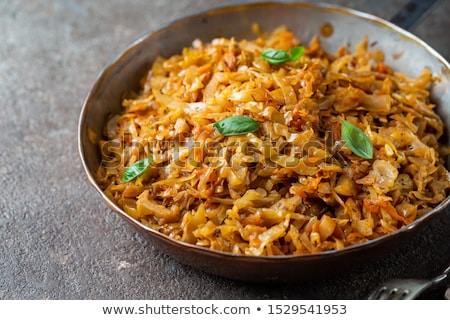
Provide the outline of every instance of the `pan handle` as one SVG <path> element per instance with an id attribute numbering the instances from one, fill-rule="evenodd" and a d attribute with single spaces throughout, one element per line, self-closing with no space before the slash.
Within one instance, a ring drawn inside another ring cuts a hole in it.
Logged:
<path id="1" fill-rule="evenodd" d="M 435 6 L 442 0 L 409 0 L 406 4 L 401 10 L 390 19 L 390 23 L 391 22 L 402 28 L 406 30 L 410 30 L 424 18 L 431 10 Z"/>

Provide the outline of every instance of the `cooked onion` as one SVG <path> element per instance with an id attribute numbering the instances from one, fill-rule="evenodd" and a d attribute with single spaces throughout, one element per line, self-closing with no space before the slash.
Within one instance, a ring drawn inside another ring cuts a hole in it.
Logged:
<path id="1" fill-rule="evenodd" d="M 435 112 L 427 90 L 436 79 L 427 68 L 416 78 L 410 78 L 383 64 L 383 52 L 368 50 L 368 37 L 363 38 L 352 53 L 342 45 L 333 55 L 322 48 L 317 37 L 305 45 L 287 27 L 281 26 L 267 36 L 249 40 L 218 38 L 207 44 L 196 38 L 192 46 L 169 58 L 158 57 L 142 83 L 142 89 L 123 100 L 123 113 L 110 119 L 105 128 L 105 137 L 99 144 L 113 143 L 117 148 L 102 155 L 104 163 L 121 163 L 117 166 L 99 167 L 98 180 L 108 196 L 135 219 L 175 239 L 215 250 L 251 255 L 287 255 L 306 254 L 339 249 L 372 240 L 406 226 L 433 208 L 449 195 L 450 177 L 444 161 L 450 149 L 438 142 L 444 131 L 443 122 Z M 354 154 L 341 139 L 341 123 L 344 119 L 363 130 L 374 146 L 374 159 L 363 159 Z M 256 132 L 224 137 L 214 129 L 213 124 L 233 115 L 247 116 L 257 121 L 260 127 Z M 272 66 L 260 56 L 265 48 L 288 49 L 299 45 L 305 46 L 305 54 L 297 61 Z M 152 156 L 154 161 L 143 174 L 126 183 L 121 180 L 124 170 L 139 160 Z"/>

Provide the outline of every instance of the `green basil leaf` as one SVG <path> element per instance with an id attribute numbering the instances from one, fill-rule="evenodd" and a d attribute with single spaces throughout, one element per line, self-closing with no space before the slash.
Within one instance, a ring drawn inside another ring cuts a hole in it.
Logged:
<path id="1" fill-rule="evenodd" d="M 146 158 L 139 161 L 128 167 L 125 171 L 122 177 L 122 181 L 124 182 L 128 182 L 132 180 L 143 173 L 153 161 L 153 157 L 150 156 L 149 158 Z"/>
<path id="2" fill-rule="evenodd" d="M 269 62 L 269 64 L 274 65 L 279 65 L 286 62 L 293 62 L 298 60 L 303 54 L 305 49 L 301 46 L 297 46 L 299 47 L 292 48 L 289 50 L 289 54 L 286 50 L 279 50 L 270 48 L 268 49 L 263 50 L 261 55 L 263 59 Z"/>
<path id="3" fill-rule="evenodd" d="M 249 117 L 243 116 L 233 116 L 231 117 L 225 118 L 213 124 L 213 127 L 220 133 L 225 136 L 239 135 L 257 131 L 259 128 L 259 124 L 253 119 Z"/>
<path id="4" fill-rule="evenodd" d="M 297 46 L 299 47 L 291 48 L 290 51 L 290 57 L 291 55 L 290 61 L 297 61 L 303 54 L 305 50 L 305 48 L 301 46 Z"/>
<path id="5" fill-rule="evenodd" d="M 269 62 L 269 64 L 273 65 L 277 65 L 290 61 L 290 57 L 288 53 L 284 50 L 268 49 L 267 49 L 262 52 L 262 58 Z"/>
<path id="6" fill-rule="evenodd" d="M 345 120 L 342 120 L 341 125 L 341 134 L 342 138 L 353 153 L 365 159 L 373 159 L 373 145 L 371 141 L 367 135 L 359 128 L 353 125 Z"/>

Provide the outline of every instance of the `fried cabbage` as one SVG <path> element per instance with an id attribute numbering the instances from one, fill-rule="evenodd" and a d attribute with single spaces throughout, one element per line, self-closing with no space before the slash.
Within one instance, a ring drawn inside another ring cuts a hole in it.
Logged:
<path id="1" fill-rule="evenodd" d="M 255 25 L 255 40 L 237 40 L 233 38 L 217 38 L 206 44 L 197 38 L 179 54 L 166 58 L 158 57 L 142 81 L 139 91 L 129 94 L 123 101 L 123 113 L 110 118 L 104 128 L 104 135 L 99 144 L 103 161 L 97 172 L 97 179 L 107 195 L 128 214 L 142 223 L 174 239 L 219 251 L 250 255 L 290 255 L 307 254 L 339 249 L 369 241 L 407 226 L 447 198 L 450 186 L 450 176 L 444 164 L 450 148 L 438 142 L 445 128 L 430 99 L 429 87 L 438 80 L 427 68 L 415 79 L 398 72 L 385 64 L 383 51 L 369 50 L 367 35 L 352 51 L 343 45 L 334 53 L 327 52 L 321 47 L 318 36 L 305 45 L 287 27 L 281 26 L 266 34 Z M 372 159 L 363 159 L 352 153 L 341 137 L 341 123 L 344 119 L 363 130 L 373 144 L 374 154 Z M 217 121 L 236 115 L 251 117 L 260 125 L 258 131 L 230 136 L 222 136 L 213 126 Z M 304 46 L 305 52 L 300 59 L 273 66 L 260 55 L 265 48 L 287 50 L 300 45 Z M 124 170 L 138 161 L 151 156 L 154 161 L 146 171 L 128 183 L 121 180 Z"/>

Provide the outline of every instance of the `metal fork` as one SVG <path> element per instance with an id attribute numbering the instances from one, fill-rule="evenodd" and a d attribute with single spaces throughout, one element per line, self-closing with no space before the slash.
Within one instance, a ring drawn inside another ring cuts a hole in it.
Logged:
<path id="1" fill-rule="evenodd" d="M 450 264 L 440 274 L 433 278 L 428 280 L 422 279 L 394 279 L 386 281 L 382 285 L 372 292 L 368 298 L 370 300 L 412 300 L 418 297 L 422 294 L 428 289 L 437 285 L 449 277 L 450 271 Z"/>

